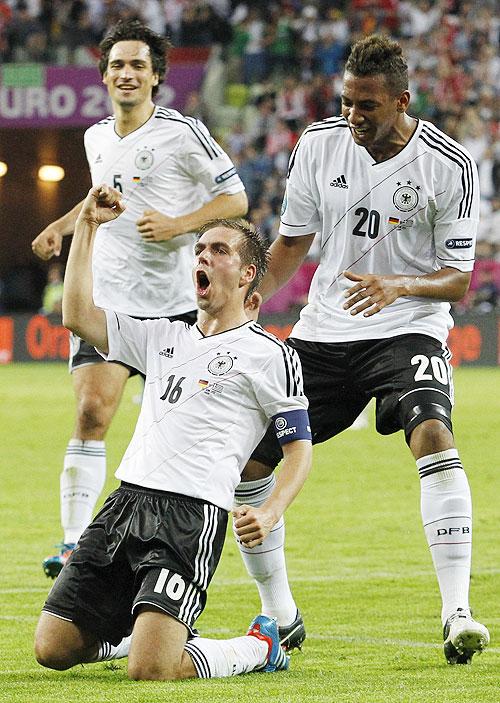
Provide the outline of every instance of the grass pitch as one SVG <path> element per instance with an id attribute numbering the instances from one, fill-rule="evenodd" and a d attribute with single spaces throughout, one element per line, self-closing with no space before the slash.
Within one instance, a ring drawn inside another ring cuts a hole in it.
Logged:
<path id="1" fill-rule="evenodd" d="M 221 701 L 383 703 L 498 703 L 500 699 L 500 617 L 498 613 L 500 548 L 498 533 L 500 484 L 498 441 L 500 434 L 499 369 L 460 369 L 456 371 L 455 436 L 473 490 L 475 526 L 471 599 L 476 617 L 489 627 L 493 642 L 483 656 L 475 656 L 471 667 L 449 667 L 443 658 L 438 591 L 420 520 L 418 471 L 400 433 L 383 439 L 372 428 L 348 432 L 315 449 L 314 468 L 308 484 L 287 514 L 287 560 L 294 594 L 305 618 L 308 635 L 302 652 L 293 655 L 290 672 L 275 674 L 254 674 L 231 679 L 166 683 L 127 681 L 125 662 L 81 666 L 64 673 L 39 668 L 32 655 L 32 638 L 38 615 L 50 585 L 41 570 L 41 561 L 60 538 L 58 484 L 64 451 L 73 423 L 72 389 L 64 365 L 18 364 L 0 368 L 1 519 L 0 528 L 0 701 L 95 703 L 124 700 L 128 703 Z M 260 608 L 257 593 L 247 576 L 232 538 L 229 534 L 221 563 L 210 590 L 207 609 L 198 622 L 202 634 L 216 638 L 241 635 Z M 117 484 L 112 474 L 132 433 L 138 409 L 131 397 L 139 391 L 138 381 L 131 380 L 108 437 L 108 480 L 105 495 Z"/>

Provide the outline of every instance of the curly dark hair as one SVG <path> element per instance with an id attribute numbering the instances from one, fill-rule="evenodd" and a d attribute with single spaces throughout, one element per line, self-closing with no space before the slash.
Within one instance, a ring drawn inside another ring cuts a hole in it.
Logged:
<path id="1" fill-rule="evenodd" d="M 170 42 L 167 38 L 156 33 L 139 20 L 133 19 L 131 20 L 119 21 L 112 30 L 101 42 L 99 46 L 101 54 L 98 66 L 102 77 L 106 71 L 111 49 L 117 42 L 124 41 L 134 40 L 143 42 L 149 47 L 153 72 L 158 75 L 158 85 L 153 86 L 152 93 L 153 98 L 157 93 L 160 85 L 164 79 L 168 68 L 167 59 L 168 52 L 172 46 Z"/>
<path id="2" fill-rule="evenodd" d="M 217 227 L 227 228 L 238 232 L 241 236 L 238 247 L 238 251 L 241 261 L 244 266 L 252 264 L 256 266 L 256 273 L 255 277 L 251 283 L 245 297 L 246 300 L 259 286 L 267 270 L 269 258 L 268 245 L 265 239 L 254 225 L 244 218 L 226 219 L 221 218 L 211 220 L 205 223 L 197 232 L 198 238 L 208 231 Z"/>
<path id="3" fill-rule="evenodd" d="M 379 35 L 371 35 L 357 42 L 352 46 L 350 54 L 345 65 L 345 71 L 356 77 L 383 75 L 389 90 L 392 94 L 397 95 L 408 89 L 408 67 L 401 46 L 396 42 L 385 36 Z"/>

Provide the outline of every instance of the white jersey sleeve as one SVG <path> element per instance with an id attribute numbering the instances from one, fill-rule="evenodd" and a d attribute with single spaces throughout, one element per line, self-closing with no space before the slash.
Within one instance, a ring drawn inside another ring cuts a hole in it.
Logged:
<path id="1" fill-rule="evenodd" d="M 272 418 L 276 414 L 298 409 L 308 409 L 308 400 L 304 394 L 301 364 L 297 353 L 290 347 L 262 330 L 261 335 L 275 340 L 276 348 L 268 361 L 263 368 L 261 373 L 256 374 L 253 381 L 254 389 L 257 400 L 268 418 Z"/>
<path id="2" fill-rule="evenodd" d="M 305 168 L 312 156 L 308 151 L 308 142 L 302 135 L 290 157 L 289 168 L 281 214 L 280 233 L 286 236 L 299 236 L 319 232 L 322 226 L 320 213 L 318 209 L 319 193 L 315 191 L 310 176 L 313 169 Z"/>
<path id="3" fill-rule="evenodd" d="M 203 123 L 196 119 L 185 117 L 186 123 L 183 148 L 179 158 L 186 174 L 196 183 L 202 183 L 211 199 L 221 194 L 233 194 L 243 191 L 244 187 L 230 158 L 213 138 Z"/>
<path id="4" fill-rule="evenodd" d="M 472 158 L 463 156 L 463 167 L 455 177 L 454 182 L 444 195 L 445 199 L 441 202 L 434 221 L 434 238 L 437 261 L 441 267 L 453 267 L 465 272 L 472 271 L 474 264 L 475 243 L 479 224 L 479 184 L 477 168 Z"/>
<path id="5" fill-rule="evenodd" d="M 107 326 L 108 342 L 108 354 L 103 356 L 108 361 L 121 361 L 145 374 L 147 367 L 148 325 L 148 321 L 135 319 L 123 314 L 118 314 L 113 311 L 105 310 Z M 170 325 L 169 320 L 163 320 L 164 325 Z"/>

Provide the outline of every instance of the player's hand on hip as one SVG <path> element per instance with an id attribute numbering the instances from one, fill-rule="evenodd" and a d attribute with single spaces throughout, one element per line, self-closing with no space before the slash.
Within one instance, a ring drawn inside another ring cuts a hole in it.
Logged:
<path id="1" fill-rule="evenodd" d="M 243 505 L 233 509 L 234 530 L 240 542 L 247 548 L 252 548 L 261 544 L 270 532 L 276 521 L 266 511 L 261 508 Z"/>
<path id="2" fill-rule="evenodd" d="M 125 210 L 125 206 L 122 200 L 122 194 L 114 188 L 105 184 L 101 184 L 92 188 L 85 199 L 81 210 L 78 219 L 89 222 L 97 226 L 115 219 Z"/>
<path id="3" fill-rule="evenodd" d="M 49 226 L 32 241 L 31 246 L 33 253 L 41 259 L 44 260 L 48 260 L 54 256 L 59 256 L 61 252 L 63 236 Z"/>
<path id="4" fill-rule="evenodd" d="M 400 276 L 388 276 L 373 274 L 356 274 L 350 271 L 344 271 L 343 276 L 355 284 L 345 291 L 344 296 L 347 300 L 343 306 L 344 310 L 349 310 L 351 315 L 356 315 L 362 313 L 364 317 L 372 316 L 396 300 L 401 294 L 399 282 Z"/>
<path id="5" fill-rule="evenodd" d="M 167 241 L 178 235 L 183 233 L 179 226 L 179 219 L 168 216 L 154 210 L 145 210 L 142 217 L 136 223 L 140 235 L 145 242 L 154 242 Z"/>

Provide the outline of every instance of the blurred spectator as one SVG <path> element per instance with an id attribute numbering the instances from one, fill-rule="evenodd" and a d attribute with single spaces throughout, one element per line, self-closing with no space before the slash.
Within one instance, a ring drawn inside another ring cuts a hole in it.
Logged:
<path id="1" fill-rule="evenodd" d="M 315 45 L 319 38 L 320 26 L 318 19 L 318 11 L 314 4 L 306 4 L 302 9 L 300 17 L 294 22 L 294 28 L 304 44 Z"/>
<path id="2" fill-rule="evenodd" d="M 282 86 L 278 92 L 276 100 L 276 112 L 278 117 L 282 120 L 284 120 L 291 130 L 296 131 L 300 125 L 304 124 L 306 114 L 305 87 L 293 76 L 288 76 L 283 81 Z"/>
<path id="3" fill-rule="evenodd" d="M 256 7 L 250 5 L 244 24 L 248 36 L 243 48 L 242 59 L 242 64 L 243 82 L 248 85 L 262 81 L 266 76 L 268 68 L 268 59 L 267 48 L 269 41 L 269 35 L 267 31 L 267 26 L 263 19 L 262 15 Z"/>
<path id="4" fill-rule="evenodd" d="M 443 2 L 432 2 L 429 0 L 404 0 L 399 3 L 400 27 L 400 32 L 403 37 L 417 37 L 427 35 L 438 22 L 441 16 L 445 6 Z"/>
<path id="5" fill-rule="evenodd" d="M 34 60 L 48 61 L 48 51 L 40 53 L 40 49 L 47 46 L 46 36 L 39 21 L 34 17 L 30 13 L 27 2 L 20 0 L 15 6 L 12 18 L 7 27 L 7 41 L 8 51 L 7 60 L 20 61 L 18 62 Z"/>
<path id="6" fill-rule="evenodd" d="M 8 3 L 4 0 L 0 0 L 0 56 L 9 56 L 8 29 L 9 23 L 11 22 L 12 16 L 12 10 Z"/>
<path id="7" fill-rule="evenodd" d="M 203 122 L 208 122 L 208 115 L 206 107 L 199 92 L 197 91 L 192 91 L 187 95 L 186 103 L 184 107 L 184 112 L 185 114 L 200 120 Z"/>
<path id="8" fill-rule="evenodd" d="M 63 277 L 63 265 L 59 262 L 54 262 L 49 265 L 47 276 L 47 283 L 43 291 L 42 300 L 42 307 L 41 312 L 46 315 L 53 314 L 62 314 Z"/>
<path id="9" fill-rule="evenodd" d="M 335 38 L 333 34 L 326 33 L 322 37 L 315 50 L 316 67 L 320 73 L 326 76 L 332 76 L 339 73 L 345 58 L 346 46 Z"/>
<path id="10" fill-rule="evenodd" d="M 232 131 L 227 138 L 227 145 L 232 154 L 240 157 L 249 142 L 249 136 L 244 130 L 242 121 L 238 121 L 233 127 Z"/>
<path id="11" fill-rule="evenodd" d="M 340 101 L 336 98 L 332 80 L 322 75 L 315 75 L 306 87 L 306 120 L 308 123 L 322 120 L 334 114 L 338 114 L 340 107 Z"/>
<path id="12" fill-rule="evenodd" d="M 249 111 L 246 127 L 250 142 L 254 143 L 260 149 L 264 148 L 267 134 L 273 129 L 277 119 L 276 115 L 275 100 L 273 94 L 262 94 L 255 100 L 255 109 Z"/>
<path id="13" fill-rule="evenodd" d="M 471 301 L 473 309 L 481 313 L 487 313 L 497 308 L 499 300 L 500 289 L 495 279 L 495 262 L 489 262 L 489 265 L 481 267 L 478 270 L 476 285 L 472 291 Z"/>
<path id="14" fill-rule="evenodd" d="M 231 38 L 231 30 L 229 25 L 223 17 L 219 16 L 213 7 L 207 2 L 193 2 L 184 4 L 180 21 L 179 34 L 179 44 L 189 46 L 210 46 L 215 43 L 226 42 Z"/>
<path id="15" fill-rule="evenodd" d="M 295 32 L 293 26 L 293 19 L 294 15 L 292 7 L 286 4 L 284 8 L 275 5 L 272 12 L 272 18 L 269 30 L 269 58 L 273 72 L 276 77 L 286 75 L 294 67 L 296 54 L 295 47 Z"/>

